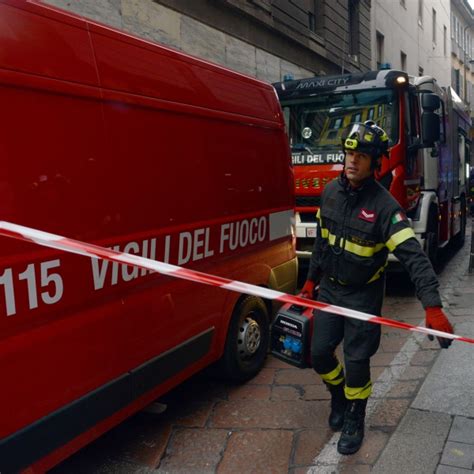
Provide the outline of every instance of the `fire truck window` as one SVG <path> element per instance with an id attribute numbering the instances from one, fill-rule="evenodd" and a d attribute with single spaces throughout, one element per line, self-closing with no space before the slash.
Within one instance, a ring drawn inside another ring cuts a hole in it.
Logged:
<path id="1" fill-rule="evenodd" d="M 417 107 L 415 95 L 411 94 L 404 94 L 405 112 L 404 129 L 405 127 L 406 140 L 408 147 L 417 141 L 418 134 L 417 111 L 416 113 Z M 407 176 L 411 176 L 416 168 L 416 162 L 418 155 L 416 149 L 411 149 L 409 147 L 406 156 L 406 170 Z"/>
<path id="2" fill-rule="evenodd" d="M 288 107 L 284 107 L 283 110 L 284 119 L 285 123 L 285 128 L 288 135 L 290 135 L 289 129 L 290 117 L 290 108 Z"/>
<path id="3" fill-rule="evenodd" d="M 417 121 L 418 113 L 417 111 L 418 109 L 417 99 L 415 95 L 410 94 L 407 96 L 406 107 L 406 116 L 407 120 L 405 121 L 407 126 L 407 130 L 409 138 L 409 143 L 415 143 L 420 136 L 419 122 Z"/>
<path id="4" fill-rule="evenodd" d="M 373 119 L 386 130 L 392 145 L 398 142 L 398 105 L 397 97 L 394 91 L 390 89 L 378 89 L 321 94 L 281 102 L 293 151 L 306 151 L 314 153 L 331 150 L 335 152 L 340 151 L 342 131 L 353 122 L 362 122 L 369 119 Z"/>
<path id="5" fill-rule="evenodd" d="M 459 158 L 459 163 L 458 178 L 460 186 L 465 186 L 465 171 L 466 155 L 466 143 L 466 139 L 463 133 L 459 132 L 458 133 Z"/>
<path id="6" fill-rule="evenodd" d="M 443 102 L 441 102 L 441 109 L 440 109 L 436 112 L 439 113 L 440 117 L 440 143 L 446 143 L 446 121 L 447 119 L 445 111 L 445 106 Z"/>

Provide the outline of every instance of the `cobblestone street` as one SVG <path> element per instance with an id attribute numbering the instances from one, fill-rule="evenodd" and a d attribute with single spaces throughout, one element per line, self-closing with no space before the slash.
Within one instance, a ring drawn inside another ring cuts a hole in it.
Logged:
<path id="1" fill-rule="evenodd" d="M 229 386 L 200 374 L 159 400 L 168 406 L 163 413 L 141 412 L 53 470 L 54 474 L 71 473 L 149 473 L 289 473 L 293 474 L 333 472 L 365 473 L 374 471 L 391 472 L 388 459 L 383 453 L 421 388 L 440 353 L 437 342 L 407 331 L 384 328 L 380 349 L 372 360 L 373 396 L 369 399 L 366 437 L 361 450 L 354 455 L 344 457 L 337 454 L 335 447 L 338 437 L 327 426 L 329 393 L 311 369 L 300 370 L 269 357 L 263 370 L 256 378 L 242 386 Z M 439 276 L 444 305 L 458 334 L 472 336 L 457 331 L 456 326 L 473 318 L 474 276 L 468 273 L 470 242 L 468 237 L 463 249 L 457 252 L 448 249 L 443 256 L 443 267 Z M 424 324 L 424 311 L 401 273 L 390 278 L 383 315 L 417 325 Z M 445 450 L 443 459 L 450 465 L 448 448 L 457 440 L 443 440 L 431 463 L 411 472 L 435 472 L 440 461 L 440 450 Z M 438 472 L 455 472 L 444 469 L 441 465 Z M 451 351 L 460 344 L 455 342 Z"/>

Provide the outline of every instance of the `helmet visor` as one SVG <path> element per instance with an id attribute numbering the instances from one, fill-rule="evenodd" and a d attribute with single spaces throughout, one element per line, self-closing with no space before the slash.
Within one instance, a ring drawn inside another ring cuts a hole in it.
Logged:
<path id="1" fill-rule="evenodd" d="M 359 123 L 354 123 L 348 127 L 348 129 L 345 135 L 344 148 L 354 150 L 374 146 L 377 142 L 378 137 L 375 131 L 372 130 L 363 124 Z"/>

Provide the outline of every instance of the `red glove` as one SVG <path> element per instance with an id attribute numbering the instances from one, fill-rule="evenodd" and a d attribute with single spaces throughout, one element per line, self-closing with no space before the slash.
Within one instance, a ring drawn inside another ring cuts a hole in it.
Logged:
<path id="1" fill-rule="evenodd" d="M 314 294 L 315 284 L 314 282 L 310 280 L 306 280 L 306 281 L 299 295 L 300 296 L 304 298 L 310 299 L 314 299 Z"/>
<path id="2" fill-rule="evenodd" d="M 427 307 L 425 311 L 426 311 L 426 318 L 425 323 L 426 327 L 437 330 L 453 334 L 453 329 L 451 324 L 444 313 L 441 307 Z M 438 341 L 442 349 L 443 348 L 447 348 L 452 344 L 452 339 L 437 337 Z M 432 336 L 430 339 L 433 340 Z"/>

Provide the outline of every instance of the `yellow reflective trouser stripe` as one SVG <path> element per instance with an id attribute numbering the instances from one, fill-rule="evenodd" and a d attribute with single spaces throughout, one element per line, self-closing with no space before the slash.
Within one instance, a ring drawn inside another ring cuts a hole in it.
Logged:
<path id="1" fill-rule="evenodd" d="M 375 274 L 370 278 L 367 283 L 370 283 L 376 280 L 381 276 L 385 269 L 388 265 L 388 260 L 383 266 L 379 268 Z"/>
<path id="2" fill-rule="evenodd" d="M 391 236 L 389 240 L 385 244 L 391 253 L 399 245 L 409 239 L 415 237 L 415 234 L 412 228 L 408 227 L 397 232 Z"/>
<path id="3" fill-rule="evenodd" d="M 359 399 L 367 399 L 370 395 L 372 391 L 372 382 L 370 381 L 363 387 L 348 387 L 347 384 L 344 388 L 346 398 L 350 400 Z"/>
<path id="4" fill-rule="evenodd" d="M 385 247 L 385 243 L 379 243 L 374 246 L 364 246 L 345 240 L 343 245 L 343 249 L 359 256 L 366 257 L 370 257 Z M 336 236 L 330 233 L 327 228 L 321 227 L 321 234 L 323 238 L 328 239 L 330 245 L 334 245 L 336 240 Z"/>
<path id="5" fill-rule="evenodd" d="M 320 208 L 319 208 L 316 214 L 316 218 L 319 220 L 320 220 L 320 216 L 321 212 L 320 214 Z"/>
<path id="6" fill-rule="evenodd" d="M 339 363 L 336 368 L 331 371 L 331 372 L 324 374 L 320 374 L 320 375 L 324 382 L 325 382 L 332 385 L 337 385 L 343 382 L 344 378 L 343 369 L 342 365 Z"/>

